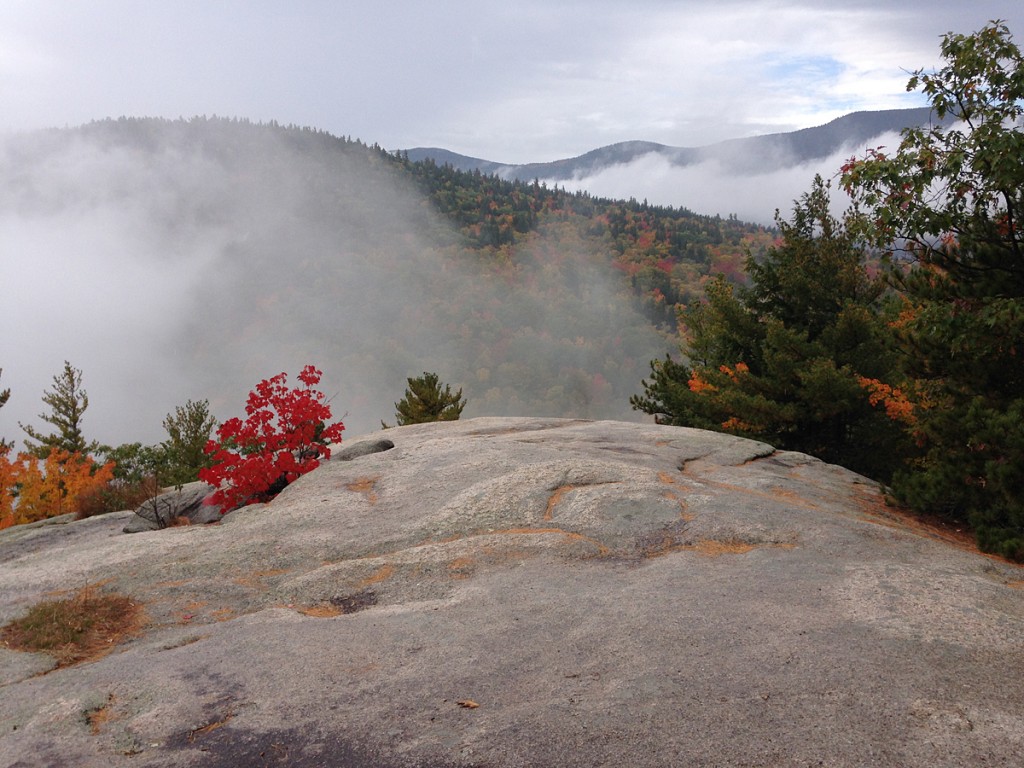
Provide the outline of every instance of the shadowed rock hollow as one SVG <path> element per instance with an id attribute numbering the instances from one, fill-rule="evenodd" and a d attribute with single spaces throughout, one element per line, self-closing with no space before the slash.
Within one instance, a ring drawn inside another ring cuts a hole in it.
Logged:
<path id="1" fill-rule="evenodd" d="M 143 602 L 150 622 L 141 634 L 95 662 L 55 670 L 49 657 L 0 649 L 0 763 L 19 766 L 663 766 L 667 765 L 1020 766 L 1024 752 L 1024 570 L 974 553 L 888 510 L 874 484 L 845 470 L 748 440 L 689 429 L 613 422 L 488 418 L 388 430 L 394 449 L 327 464 L 288 487 L 274 502 L 231 513 L 222 523 L 122 535 L 129 512 L 79 522 L 15 528 L 0 533 L 0 623 L 17 617 L 45 596 L 95 583 Z"/>

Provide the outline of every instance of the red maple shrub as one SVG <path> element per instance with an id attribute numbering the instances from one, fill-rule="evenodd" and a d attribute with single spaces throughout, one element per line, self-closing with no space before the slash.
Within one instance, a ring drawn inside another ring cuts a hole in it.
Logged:
<path id="1" fill-rule="evenodd" d="M 217 488 L 208 503 L 219 505 L 222 511 L 229 511 L 249 503 L 268 501 L 295 479 L 319 466 L 320 458 L 330 458 L 330 443 L 340 442 L 344 425 L 340 422 L 330 424 L 331 410 L 322 392 L 313 387 L 319 383 L 322 373 L 312 365 L 306 365 L 297 377 L 303 386 L 288 388 L 286 374 L 282 373 L 260 382 L 248 396 L 245 419 L 231 418 L 217 428 L 217 440 L 209 440 L 204 450 L 212 458 L 212 466 L 199 471 L 199 479 Z"/>

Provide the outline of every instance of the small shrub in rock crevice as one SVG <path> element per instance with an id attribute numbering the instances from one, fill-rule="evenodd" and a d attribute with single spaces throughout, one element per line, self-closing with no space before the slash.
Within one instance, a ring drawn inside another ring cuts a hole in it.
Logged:
<path id="1" fill-rule="evenodd" d="M 154 477 L 147 477 L 135 482 L 125 482 L 111 481 L 105 486 L 95 487 L 80 494 L 77 500 L 76 519 L 84 519 L 98 515 L 124 510 L 135 509 L 145 502 L 160 494 L 161 488 Z"/>

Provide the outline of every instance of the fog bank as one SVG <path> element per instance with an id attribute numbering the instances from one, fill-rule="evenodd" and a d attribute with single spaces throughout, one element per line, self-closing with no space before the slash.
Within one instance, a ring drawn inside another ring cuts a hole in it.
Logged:
<path id="1" fill-rule="evenodd" d="M 283 371 L 293 376 L 308 362 L 324 370 L 322 386 L 350 436 L 379 428 L 381 419 L 391 421 L 407 377 L 433 370 L 470 400 L 464 416 L 533 414 L 637 419 L 627 405 L 652 357 L 661 356 L 669 344 L 638 314 L 602 254 L 558 252 L 558 264 L 545 253 L 545 234 L 534 232 L 511 257 L 514 263 L 503 277 L 465 257 L 448 222 L 441 220 L 405 177 L 375 151 L 312 131 L 200 119 L 189 121 L 107 121 L 78 129 L 19 136 L 0 145 L 0 237 L 4 270 L 0 315 L 5 330 L 0 388 L 11 388 L 11 400 L 0 411 L 0 437 L 22 443 L 18 421 L 49 431 L 37 415 L 46 408 L 40 399 L 67 359 L 82 372 L 91 403 L 84 417 L 85 436 L 109 444 L 163 440 L 162 418 L 188 399 L 208 399 L 218 419 L 241 415 L 247 393 L 259 380 Z M 578 329 L 580 342 L 565 341 Z"/>
<path id="2" fill-rule="evenodd" d="M 667 158 L 655 153 L 645 155 L 631 163 L 610 167 L 596 174 L 567 181 L 547 181 L 549 185 L 559 185 L 571 191 L 585 190 L 596 196 L 620 199 L 646 199 L 653 204 L 687 208 L 700 214 L 728 216 L 733 214 L 741 220 L 767 225 L 773 225 L 776 209 L 787 219 L 795 201 L 810 189 L 815 173 L 827 180 L 833 180 L 833 206 L 837 212 L 848 206 L 848 199 L 837 184 L 839 168 L 852 156 L 863 154 L 866 145 L 850 145 L 821 160 L 779 168 L 780 157 L 732 156 L 725 158 L 712 158 L 687 166 L 673 165 Z M 868 146 L 894 148 L 900 144 L 900 135 L 886 134 L 872 140 Z"/>

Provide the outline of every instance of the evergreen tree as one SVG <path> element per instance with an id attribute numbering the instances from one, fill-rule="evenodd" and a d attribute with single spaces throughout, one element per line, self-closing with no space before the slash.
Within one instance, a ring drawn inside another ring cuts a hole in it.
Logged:
<path id="1" fill-rule="evenodd" d="M 943 513 L 973 525 L 981 548 L 1024 560 L 1024 233 L 1021 218 L 1024 213 L 1024 58 L 1005 25 L 996 21 L 972 35 L 945 35 L 942 45 L 943 67 L 933 72 L 915 71 L 907 90 L 922 89 L 940 119 L 951 115 L 957 121 L 950 126 L 908 130 L 892 156 L 878 149 L 843 166 L 843 183 L 863 209 L 865 232 L 894 253 L 892 278 L 905 295 L 905 305 L 897 324 L 898 338 L 912 380 L 910 428 L 925 452 L 910 470 L 899 473 L 893 482 L 897 495 L 917 509 Z"/>
<path id="2" fill-rule="evenodd" d="M 644 395 L 631 398 L 632 407 L 656 415 L 660 423 L 725 431 L 768 442 L 780 448 L 805 452 L 877 478 L 887 479 L 904 440 L 901 428 L 873 408 L 870 382 L 892 374 L 894 358 L 886 349 L 887 330 L 879 307 L 884 285 L 869 276 L 855 232 L 830 214 L 828 185 L 817 176 L 811 190 L 797 202 L 791 223 L 777 218 L 782 240 L 759 263 L 749 257 L 746 264 L 752 287 L 739 289 L 720 276 L 708 286 L 706 301 L 682 313 L 688 362 L 653 361 L 651 382 L 643 381 Z"/>
<path id="3" fill-rule="evenodd" d="M 41 414 L 39 418 L 55 427 L 57 431 L 44 435 L 31 426 L 19 425 L 29 438 L 25 442 L 28 452 L 41 458 L 47 458 L 52 448 L 83 455 L 94 452 L 100 447 L 98 443 L 86 441 L 82 431 L 82 417 L 89 404 L 87 393 L 82 387 L 82 372 L 65 360 L 63 372 L 53 378 L 53 389 L 42 396 L 43 402 L 50 407 L 50 412 Z"/>
<path id="4" fill-rule="evenodd" d="M 10 397 L 10 389 L 8 388 L 0 391 L 0 409 L 6 404 Z M 0 437 L 0 453 L 12 447 L 13 444 L 7 442 Z M 0 368 L 0 376 L 2 376 L 2 368 Z"/>
<path id="5" fill-rule="evenodd" d="M 200 470 L 210 466 L 210 457 L 204 450 L 217 421 L 210 415 L 208 399 L 196 402 L 188 400 L 184 406 L 176 406 L 174 414 L 168 414 L 162 423 L 169 438 L 161 445 L 166 455 L 167 475 L 160 480 L 168 484 L 182 484 L 196 480 Z"/>
<path id="6" fill-rule="evenodd" d="M 395 404 L 397 422 L 398 426 L 439 421 L 451 421 L 458 420 L 466 403 L 462 396 L 462 390 L 452 393 L 449 385 L 442 386 L 436 373 L 424 372 L 421 377 L 407 378 L 408 386 L 404 398 Z M 382 422 L 383 428 L 389 426 Z"/>

